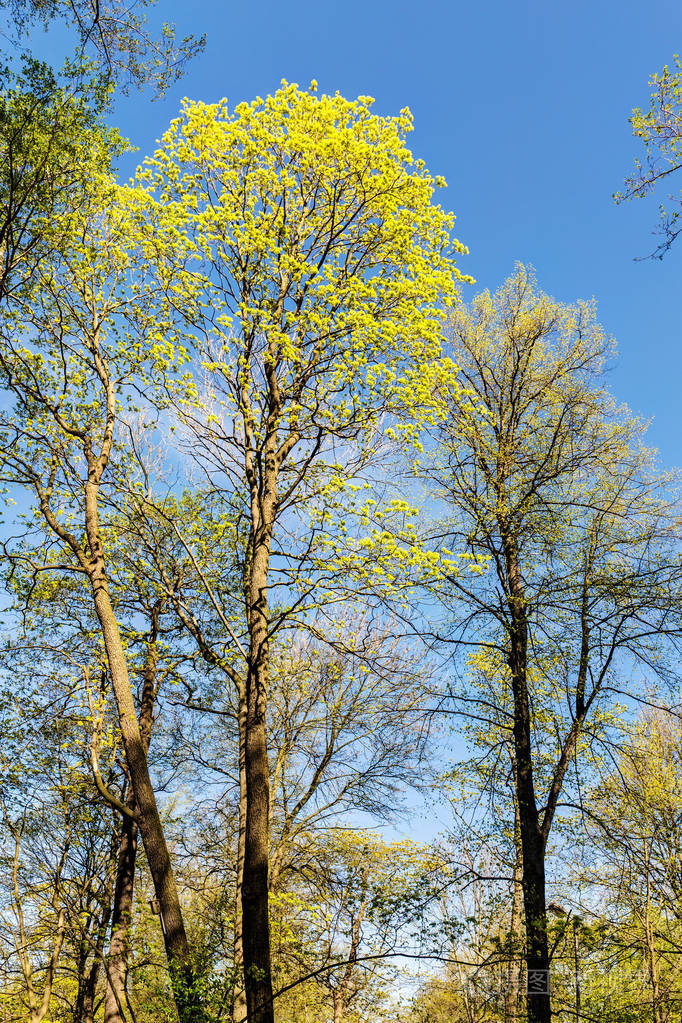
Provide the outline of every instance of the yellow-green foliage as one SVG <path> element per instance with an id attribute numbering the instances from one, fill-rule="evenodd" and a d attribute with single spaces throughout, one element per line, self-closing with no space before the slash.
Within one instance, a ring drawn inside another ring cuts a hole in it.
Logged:
<path id="1" fill-rule="evenodd" d="M 465 250 L 451 235 L 453 217 L 432 200 L 439 184 L 405 146 L 413 121 L 407 109 L 394 118 L 375 115 L 367 96 L 351 101 L 284 84 L 274 95 L 229 111 L 226 101 L 211 105 L 188 101 L 139 175 L 155 204 L 148 211 L 160 249 L 170 262 L 181 256 L 196 301 L 182 312 L 198 338 L 194 388 L 184 392 L 185 414 L 194 421 L 200 413 L 223 464 L 242 479 L 243 492 L 252 491 L 258 474 L 275 469 L 278 491 L 302 508 L 319 542 L 320 557 L 327 567 L 335 559 L 337 573 L 359 573 L 367 583 L 384 583 L 415 563 L 432 572 L 435 558 L 419 552 L 408 502 L 398 500 L 382 509 L 368 508 L 363 487 L 369 463 L 380 464 L 379 439 L 399 436 L 417 444 L 421 426 L 442 412 L 433 395 L 456 388 L 454 364 L 441 354 L 444 307 L 456 302 L 462 277 L 453 257 Z"/>
<path id="2" fill-rule="evenodd" d="M 260 370 L 275 371 L 281 400 L 280 419 L 304 430 L 313 419 L 337 431 L 375 412 L 376 395 L 397 397 L 406 368 L 424 370 L 438 357 L 443 304 L 454 297 L 456 284 L 462 279 L 452 257 L 464 248 L 450 236 L 453 217 L 431 202 L 436 182 L 405 146 L 405 137 L 413 125 L 407 109 L 395 118 L 374 116 L 369 98 L 320 97 L 285 84 L 273 97 L 241 105 L 230 115 L 225 101 L 212 105 L 188 101 L 141 175 L 158 199 L 158 225 L 177 226 L 194 257 L 202 261 L 215 338 L 229 350 L 242 385 L 248 381 L 251 401 L 259 399 L 252 361 L 259 354 Z M 307 388 L 325 374 L 321 406 L 313 410 L 305 400 Z"/>
<path id="3" fill-rule="evenodd" d="M 615 201 L 620 202 L 636 196 L 643 197 L 651 193 L 659 182 L 666 179 L 666 184 L 673 184 L 667 180 L 670 175 L 679 169 L 682 150 L 682 67 L 679 56 L 675 53 L 671 66 L 665 65 L 660 73 L 653 74 L 649 80 L 651 91 L 649 108 L 645 111 L 640 108 L 634 108 L 630 121 L 634 137 L 641 140 L 645 148 L 645 158 L 635 160 L 635 169 L 625 180 L 625 190 L 614 194 Z M 677 194 L 671 193 L 666 198 L 675 204 L 670 209 L 664 202 L 660 206 L 660 222 L 659 229 L 663 239 L 653 254 L 659 257 L 663 256 L 679 233 L 680 193 L 678 188 Z"/>

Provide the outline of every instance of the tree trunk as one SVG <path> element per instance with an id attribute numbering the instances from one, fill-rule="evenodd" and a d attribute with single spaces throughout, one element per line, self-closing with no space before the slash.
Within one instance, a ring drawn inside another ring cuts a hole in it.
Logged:
<path id="1" fill-rule="evenodd" d="M 112 926 L 107 968 L 107 980 L 105 994 L 104 1023 L 125 1023 L 124 1008 L 127 1002 L 126 992 L 130 950 L 130 934 L 133 910 L 138 828 L 134 820 L 124 816 L 121 827 L 112 913 Z M 152 610 L 150 635 L 143 675 L 143 685 L 138 722 L 145 756 L 148 752 L 151 738 L 156 688 L 157 662 L 157 643 L 160 608 L 158 604 Z M 132 811 L 136 807 L 132 787 L 128 785 L 126 804 Z"/>
<path id="2" fill-rule="evenodd" d="M 534 792 L 532 766 L 527 752 L 530 744 L 530 732 L 529 721 L 525 713 L 521 713 L 514 727 L 517 756 L 517 783 L 519 799 L 519 814 L 523 861 L 522 882 L 526 938 L 527 998 L 528 1023 L 550 1023 L 551 1017 L 549 962 L 546 915 L 545 884 L 544 841 L 540 830 Z"/>
<path id="3" fill-rule="evenodd" d="M 82 994 L 80 1000 L 81 1005 L 80 1010 L 80 1015 L 74 1015 L 75 1023 L 94 1023 L 96 990 L 101 966 L 101 955 L 98 954 L 83 977 L 79 981 L 82 985 Z"/>
<path id="4" fill-rule="evenodd" d="M 134 821 L 126 817 L 122 823 L 120 843 L 119 847 L 112 918 L 112 927 L 107 964 L 107 981 L 105 995 L 104 1023 L 123 1023 L 125 1016 L 127 974 L 128 970 L 130 925 L 133 905 L 135 869 L 137 846 L 137 826 Z M 131 788 L 125 803 L 130 807 L 135 806 Z"/>
<path id="5" fill-rule="evenodd" d="M 522 968 L 520 959 L 523 930 L 523 862 L 518 808 L 515 804 L 514 838 L 515 855 L 510 926 L 509 958 L 505 979 L 504 1002 L 504 1023 L 513 1023 L 520 1018 Z"/>
<path id="6" fill-rule="evenodd" d="M 515 778 L 523 865 L 522 882 L 526 934 L 527 1012 L 528 1023 L 551 1023 L 550 984 L 546 913 L 545 873 L 545 845 L 535 796 L 530 708 L 527 681 L 527 656 L 528 626 L 522 578 L 514 542 L 508 535 L 504 540 L 510 615 L 508 664 L 510 669 L 513 698 L 513 731 Z"/>
<path id="7" fill-rule="evenodd" d="M 246 812 L 246 770 L 245 766 L 246 694 L 240 688 L 239 697 L 238 721 L 239 733 L 239 823 L 235 904 L 234 941 L 234 955 L 235 983 L 232 1007 L 232 1023 L 244 1023 L 247 1018 L 247 1008 L 244 981 L 243 919 L 242 904 L 245 854 Z"/>
<path id="8" fill-rule="evenodd" d="M 342 1023 L 345 1010 L 344 999 L 341 991 L 336 988 L 332 989 L 333 1013 L 333 1023 Z"/>
<path id="9" fill-rule="evenodd" d="M 269 770 L 266 736 L 266 715 L 269 668 L 267 587 L 271 530 L 275 504 L 273 486 L 268 499 L 255 498 L 252 513 L 252 527 L 245 576 L 245 592 L 247 619 L 249 630 L 249 658 L 246 683 L 246 716 L 244 741 L 246 809 L 243 882 L 242 892 L 244 972 L 248 1023 L 274 1023 L 272 989 L 268 898 L 269 842 Z"/>
<path id="10" fill-rule="evenodd" d="M 110 599 L 103 551 L 99 532 L 97 499 L 98 481 L 94 471 L 85 488 L 85 521 L 89 551 L 88 574 L 93 593 L 95 609 L 100 625 L 118 714 L 122 740 L 136 808 L 137 820 L 160 909 L 164 941 L 180 1023 L 199 1023 L 203 1017 L 199 996 L 194 979 L 190 951 L 174 875 L 154 790 L 150 777 L 144 743 L 138 722 L 125 653 L 116 617 Z"/>
<path id="11" fill-rule="evenodd" d="M 268 896 L 269 820 L 269 775 L 264 715 L 258 695 L 263 685 L 259 665 L 253 673 L 249 669 L 247 724 L 245 742 L 245 773 L 247 797 L 242 901 L 243 921 L 243 953 L 247 1010 L 249 1023 L 274 1023 L 271 972 Z"/>

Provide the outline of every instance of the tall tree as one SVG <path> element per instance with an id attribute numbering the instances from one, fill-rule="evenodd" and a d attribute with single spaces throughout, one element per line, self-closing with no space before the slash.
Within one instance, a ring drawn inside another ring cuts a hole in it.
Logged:
<path id="1" fill-rule="evenodd" d="M 246 622 L 246 644 L 241 644 L 245 681 L 244 752 L 246 812 L 243 890 L 243 939 L 249 1023 L 271 1023 L 273 1016 L 268 907 L 270 790 L 267 742 L 267 703 L 270 680 L 270 647 L 277 634 L 324 604 L 345 574 L 368 592 L 391 555 L 395 565 L 415 556 L 410 543 L 396 544 L 393 533 L 369 526 L 368 504 L 362 506 L 363 480 L 376 469 L 380 430 L 391 421 L 414 431 L 414 409 L 430 401 L 431 382 L 440 369 L 441 303 L 453 300 L 459 275 L 452 258 L 462 247 L 450 237 L 452 218 L 431 201 L 436 183 L 404 145 L 412 123 L 407 110 L 395 118 L 374 116 L 365 97 L 353 102 L 283 86 L 274 96 L 228 113 L 226 105 L 187 104 L 142 174 L 156 202 L 153 217 L 157 230 L 180 213 L 182 242 L 193 259 L 192 282 L 203 284 L 202 319 L 195 319 L 197 394 L 175 397 L 176 410 L 191 438 L 186 450 L 244 521 L 240 615 Z M 397 502 L 391 512 L 405 516 L 404 502 Z"/>
<path id="2" fill-rule="evenodd" d="M 680 569 L 676 513 L 668 492 L 673 479 L 657 470 L 653 455 L 643 444 L 644 426 L 616 404 L 598 382 L 611 349 L 588 304 L 565 306 L 538 292 L 529 271 L 521 266 L 496 294 L 482 293 L 468 309 L 455 310 L 452 319 L 452 353 L 465 388 L 433 431 L 440 448 L 423 469 L 439 499 L 449 508 L 440 528 L 449 547 L 463 546 L 479 562 L 480 575 L 452 577 L 449 604 L 452 610 L 451 641 L 461 650 L 477 649 L 492 683 L 488 693 L 462 693 L 470 702 L 459 705 L 493 724 L 490 740 L 497 743 L 501 725 L 511 744 L 522 853 L 522 875 L 527 953 L 529 1023 L 548 1023 L 551 1015 L 545 867 L 547 841 L 566 786 L 590 742 L 598 742 L 604 716 L 618 691 L 635 691 L 633 660 L 665 675 L 666 652 L 679 646 Z"/>
<path id="3" fill-rule="evenodd" d="M 15 293 L 3 309 L 0 330 L 0 366 L 7 397 L 2 423 L 2 478 L 30 493 L 38 517 L 53 541 L 31 558 L 30 545 L 35 539 L 30 525 L 15 554 L 32 564 L 34 573 L 74 574 L 86 583 L 107 662 L 135 804 L 135 812 L 160 905 L 169 964 L 175 979 L 175 996 L 182 1021 L 200 1018 L 191 957 L 178 894 L 132 692 L 129 663 L 110 589 L 109 552 L 100 517 L 103 497 L 125 470 L 125 452 L 117 432 L 124 414 L 157 371 L 165 371 L 181 350 L 171 324 L 158 319 L 157 282 L 138 274 L 134 251 L 142 235 L 134 227 L 144 195 L 133 189 L 122 189 L 95 163 L 87 193 L 77 211 L 65 211 L 61 228 L 65 242 L 48 264 L 39 264 L 28 288 Z M 110 800 L 124 815 L 132 812 L 113 796 Z"/>

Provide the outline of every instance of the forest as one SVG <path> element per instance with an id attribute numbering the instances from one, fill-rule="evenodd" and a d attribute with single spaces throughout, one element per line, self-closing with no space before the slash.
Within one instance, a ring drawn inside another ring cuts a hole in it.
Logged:
<path id="1" fill-rule="evenodd" d="M 138 153 L 116 125 L 116 103 L 163 97 L 202 56 L 207 40 L 146 21 L 145 3 L 18 0 L 5 4 L 0 93 L 0 474 L 3 494 L 0 677 L 0 1020 L 4 1023 L 673 1023 L 682 1020 L 682 517 L 679 474 L 656 451 L 649 422 L 611 391 L 617 346 L 591 299 L 557 300 L 544 291 L 540 272 L 519 259 L 495 290 L 474 283 L 440 178 L 410 146 L 411 112 L 376 113 L 374 101 L 287 82 L 247 102 L 184 100 L 149 152 Z M 615 204 L 665 191 L 682 163 L 682 66 L 677 58 L 650 79 L 650 107 L 631 114 L 633 168 Z M 660 212 L 653 256 L 674 252 L 682 204 L 672 195 Z M 68 39 L 69 59 L 53 66 L 40 55 L 41 29 Z"/>

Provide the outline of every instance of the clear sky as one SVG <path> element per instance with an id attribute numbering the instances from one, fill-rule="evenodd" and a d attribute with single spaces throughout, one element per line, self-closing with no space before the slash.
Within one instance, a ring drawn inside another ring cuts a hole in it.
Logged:
<path id="1" fill-rule="evenodd" d="M 210 102 L 226 96 L 231 106 L 275 90 L 283 77 L 306 87 L 314 77 L 321 91 L 375 96 L 377 112 L 392 113 L 408 105 L 416 118 L 410 145 L 434 174 L 444 174 L 450 187 L 437 198 L 457 214 L 456 233 L 471 251 L 462 264 L 481 287 L 497 288 L 518 259 L 535 265 L 540 287 L 561 300 L 597 297 L 601 322 L 618 341 L 620 358 L 609 383 L 615 395 L 653 423 L 651 437 L 668 465 L 682 464 L 680 417 L 682 239 L 663 261 L 634 261 L 652 250 L 658 202 L 650 199 L 616 207 L 611 198 L 631 169 L 640 144 L 632 138 L 627 118 L 633 105 L 648 105 L 648 77 L 682 48 L 682 4 L 677 0 L 651 0 L 647 5 L 629 0 L 490 0 L 486 3 L 434 0 L 427 6 L 398 0 L 265 0 L 252 4 L 205 0 L 201 5 L 159 0 L 158 14 L 177 25 L 179 34 L 207 32 L 207 49 L 166 99 L 152 103 L 135 95 L 118 103 L 117 123 L 145 155 L 178 111 L 182 95 Z M 48 51 L 55 35 L 40 44 Z"/>
<path id="2" fill-rule="evenodd" d="M 651 435 L 667 464 L 682 464 L 680 415 L 682 240 L 663 261 L 635 262 L 634 257 L 651 251 L 658 204 L 650 199 L 616 207 L 610 195 L 620 188 L 638 150 L 627 120 L 632 106 L 648 104 L 648 77 L 682 48 L 682 6 L 678 0 L 651 0 L 647 5 L 631 0 L 490 0 L 486 3 L 434 0 L 429 5 L 393 0 L 264 0 L 253 4 L 207 1 L 197 5 L 160 0 L 158 11 L 182 32 L 208 33 L 207 49 L 168 97 L 152 104 L 135 96 L 118 104 L 118 125 L 146 154 L 177 111 L 182 95 L 211 102 L 225 95 L 231 105 L 275 90 L 282 77 L 305 86 L 315 77 L 321 91 L 374 95 L 378 112 L 390 113 L 408 105 L 416 118 L 411 146 L 434 174 L 444 174 L 450 187 L 438 197 L 457 214 L 456 233 L 471 249 L 463 265 L 481 287 L 497 287 L 519 259 L 534 264 L 542 288 L 561 300 L 596 296 L 602 323 L 618 340 L 620 357 L 610 385 L 617 397 L 654 422 Z"/>

